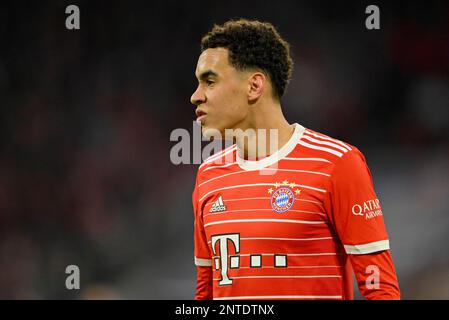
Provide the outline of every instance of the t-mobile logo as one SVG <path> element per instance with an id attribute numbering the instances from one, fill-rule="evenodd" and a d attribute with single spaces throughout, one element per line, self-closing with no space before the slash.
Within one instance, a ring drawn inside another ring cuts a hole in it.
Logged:
<path id="1" fill-rule="evenodd" d="M 240 236 L 237 232 L 236 234 L 229 234 L 215 235 L 211 237 L 211 243 L 214 256 L 219 256 L 219 261 L 221 265 L 221 274 L 222 278 L 219 282 L 219 285 L 231 285 L 234 281 L 228 277 L 228 268 L 238 268 L 239 264 L 239 256 L 232 256 L 228 260 L 228 254 L 229 252 L 228 247 L 228 243 L 232 243 L 235 249 L 235 252 L 237 255 L 240 251 Z M 219 244 L 219 253 L 217 253 L 216 247 L 217 241 Z M 216 269 L 218 269 L 218 258 L 216 258 Z"/>

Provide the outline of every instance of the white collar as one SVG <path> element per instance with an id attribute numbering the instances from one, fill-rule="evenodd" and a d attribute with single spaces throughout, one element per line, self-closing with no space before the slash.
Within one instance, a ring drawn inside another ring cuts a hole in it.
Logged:
<path id="1" fill-rule="evenodd" d="M 295 128 L 293 134 L 285 145 L 281 147 L 278 151 L 267 157 L 257 161 L 251 160 L 246 160 L 240 157 L 237 149 L 236 153 L 236 159 L 238 164 L 242 169 L 247 171 L 258 170 L 268 167 L 272 165 L 288 155 L 296 146 L 298 142 L 302 137 L 305 128 L 297 123 L 292 124 Z"/>

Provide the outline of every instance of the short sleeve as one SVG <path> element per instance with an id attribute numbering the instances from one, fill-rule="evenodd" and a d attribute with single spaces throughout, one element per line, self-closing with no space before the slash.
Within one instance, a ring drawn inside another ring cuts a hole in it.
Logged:
<path id="1" fill-rule="evenodd" d="M 326 210 L 343 245 L 347 254 L 366 254 L 390 249 L 389 248 L 389 242 L 380 202 L 374 190 L 371 173 L 368 167 L 364 156 L 355 146 L 351 151 L 347 153 L 336 163 L 331 175 L 325 203 Z"/>
<path id="2" fill-rule="evenodd" d="M 194 190 L 192 194 L 192 200 L 194 215 L 194 261 L 196 266 L 212 266 L 212 260 L 211 255 L 207 241 L 207 238 L 205 233 L 203 221 L 202 214 L 199 204 L 198 189 L 198 181 L 196 181 Z"/>

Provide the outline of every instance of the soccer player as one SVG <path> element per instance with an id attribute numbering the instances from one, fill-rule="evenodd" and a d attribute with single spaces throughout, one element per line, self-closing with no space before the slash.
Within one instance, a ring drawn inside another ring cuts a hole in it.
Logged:
<path id="1" fill-rule="evenodd" d="M 400 294 L 380 202 L 375 193 L 369 168 L 363 155 L 356 147 L 295 123 L 289 124 L 283 115 L 280 102 L 290 78 L 293 66 L 288 44 L 271 24 L 240 19 L 215 27 L 201 39 L 201 51 L 195 73 L 200 83 L 190 99 L 196 107 L 197 121 L 201 124 L 203 136 L 212 136 L 216 131 L 226 138 L 226 130 L 232 130 L 235 144 L 208 158 L 200 165 L 192 198 L 195 218 L 194 229 L 194 258 L 197 269 L 197 285 L 195 299 L 353 299 L 353 272 L 356 277 L 359 290 L 366 299 L 400 299 Z M 268 150 L 274 136 L 277 144 L 276 150 Z M 245 139 L 238 139 L 250 130 L 263 135 L 247 134 Z"/>

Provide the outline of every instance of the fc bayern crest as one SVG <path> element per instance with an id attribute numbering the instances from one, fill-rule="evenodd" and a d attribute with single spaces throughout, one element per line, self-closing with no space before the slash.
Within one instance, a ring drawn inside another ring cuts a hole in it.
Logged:
<path id="1" fill-rule="evenodd" d="M 276 189 L 271 188 L 267 191 L 271 194 L 270 202 L 273 210 L 278 213 L 283 213 L 291 209 L 294 203 L 295 199 L 295 194 L 299 195 L 300 191 L 298 188 L 294 192 L 293 189 L 296 185 L 295 183 L 288 183 L 288 181 L 284 181 L 283 183 L 276 183 L 275 185 Z"/>

